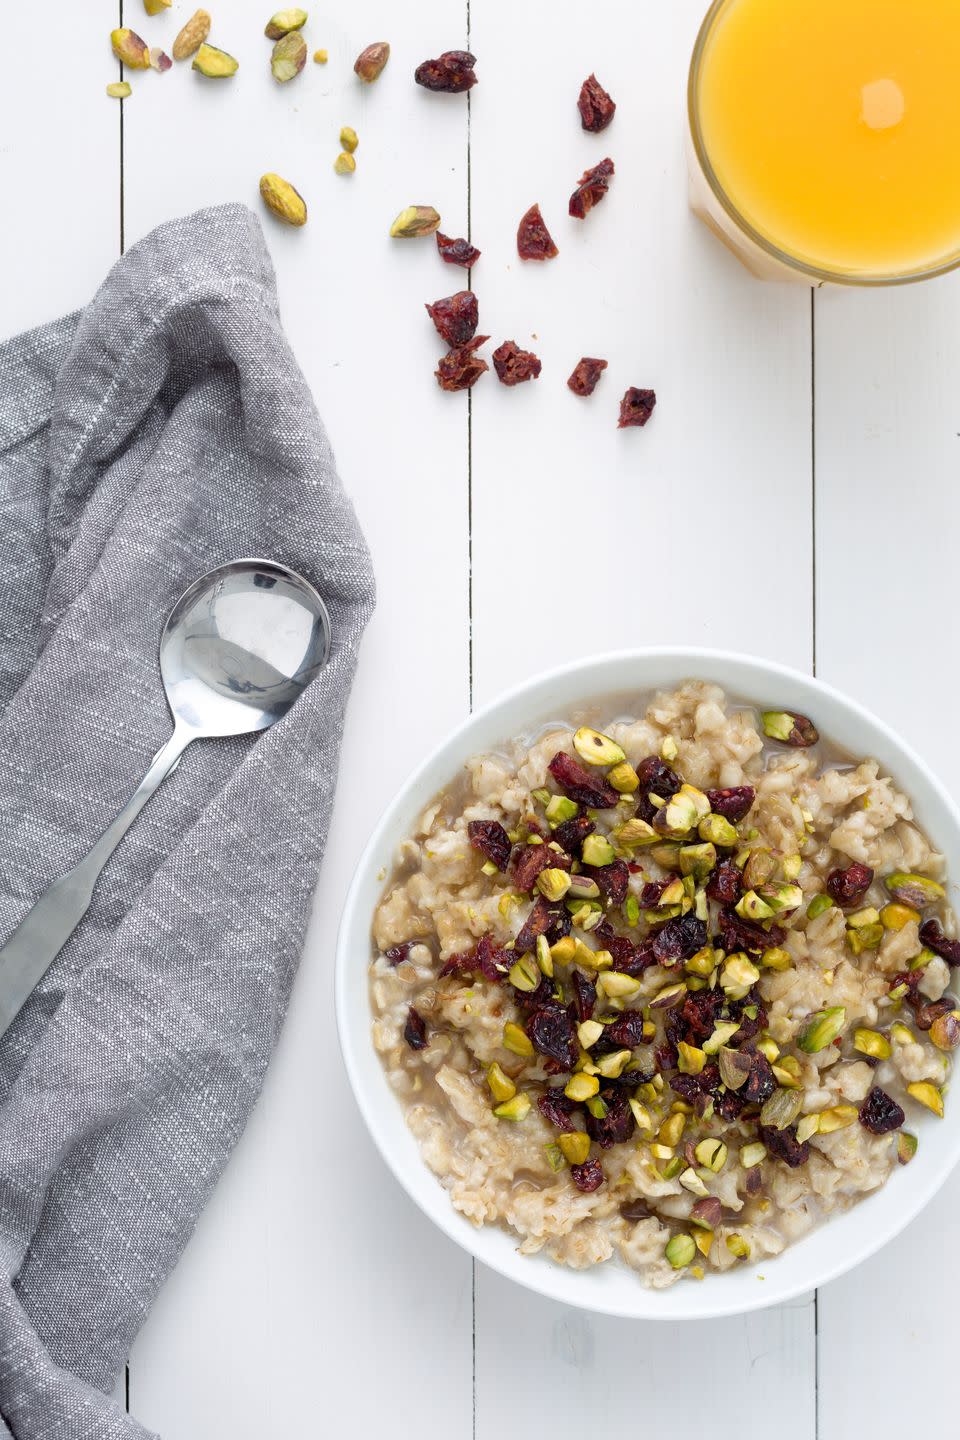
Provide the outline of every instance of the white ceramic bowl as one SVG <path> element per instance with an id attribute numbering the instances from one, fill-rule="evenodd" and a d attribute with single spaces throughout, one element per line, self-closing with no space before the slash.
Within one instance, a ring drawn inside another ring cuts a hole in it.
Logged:
<path id="1" fill-rule="evenodd" d="M 627 1268 L 613 1261 L 578 1273 L 544 1258 L 518 1255 L 514 1237 L 496 1227 L 476 1228 L 454 1209 L 445 1190 L 423 1161 L 370 1039 L 371 1016 L 368 989 L 372 915 L 397 848 L 429 800 L 455 776 L 467 758 L 546 721 L 567 718 L 573 707 L 593 699 L 672 687 L 689 678 L 716 681 L 735 699 L 810 714 L 825 735 L 855 755 L 876 758 L 911 797 L 920 824 L 946 856 L 954 901 L 960 868 L 960 811 L 924 764 L 889 728 L 860 706 L 817 680 L 780 666 L 734 654 L 692 649 L 646 649 L 608 655 L 545 674 L 510 692 L 466 720 L 410 778 L 382 816 L 359 862 L 342 917 L 336 965 L 337 1013 L 342 1050 L 352 1087 L 374 1140 L 401 1185 L 440 1229 L 485 1264 L 531 1289 L 571 1305 L 625 1317 L 679 1319 L 736 1314 L 787 1300 L 835 1278 L 874 1253 L 913 1219 L 939 1188 L 960 1156 L 960 1117 L 954 1104 L 944 1120 L 911 1112 L 909 1126 L 920 1135 L 919 1153 L 908 1167 L 898 1167 L 882 1190 L 820 1226 L 775 1258 L 707 1277 L 704 1283 L 681 1282 L 663 1292 L 648 1291 Z"/>

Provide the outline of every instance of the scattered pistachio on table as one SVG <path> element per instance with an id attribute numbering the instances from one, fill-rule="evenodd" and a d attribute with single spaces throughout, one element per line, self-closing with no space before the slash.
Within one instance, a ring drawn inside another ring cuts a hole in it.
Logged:
<path id="1" fill-rule="evenodd" d="M 132 94 L 131 86 L 125 81 L 114 82 L 106 86 L 106 92 L 109 97 L 123 100 Z"/>
<path id="2" fill-rule="evenodd" d="M 130 69 L 150 69 L 149 48 L 144 40 L 131 29 L 126 26 L 112 30 L 110 38 L 113 51 L 117 58 Z"/>
<path id="3" fill-rule="evenodd" d="M 161 73 L 162 73 L 172 68 L 172 61 L 168 55 L 159 47 L 150 47 L 148 54 L 150 67 Z"/>
<path id="4" fill-rule="evenodd" d="M 263 33 L 268 39 L 276 40 L 292 32 L 300 30 L 305 25 L 308 18 L 307 12 L 300 8 L 288 8 L 275 13 L 268 22 Z"/>
<path id="5" fill-rule="evenodd" d="M 390 228 L 390 236 L 394 238 L 418 238 L 434 232 L 442 221 L 439 213 L 431 206 L 413 205 L 407 207 L 398 214 Z"/>
<path id="6" fill-rule="evenodd" d="M 307 54 L 306 42 L 298 30 L 292 30 L 276 41 L 271 56 L 271 69 L 274 79 L 280 83 L 286 83 L 296 78 L 301 72 L 306 64 Z"/>
<path id="7" fill-rule="evenodd" d="M 211 27 L 211 16 L 205 9 L 198 9 L 183 26 L 175 38 L 172 49 L 173 59 L 179 61 L 190 58 L 207 38 Z"/>
<path id="8" fill-rule="evenodd" d="M 339 137 L 341 146 L 344 150 L 352 154 L 357 149 L 359 142 L 358 137 L 354 129 L 349 126 L 342 126 Z"/>
<path id="9" fill-rule="evenodd" d="M 339 154 L 334 164 L 335 173 L 342 175 L 351 174 L 356 170 L 356 162 L 354 156 L 346 151 Z"/>
<path id="10" fill-rule="evenodd" d="M 359 78 L 366 83 L 372 83 L 377 80 L 388 62 L 390 54 L 390 45 L 386 42 L 374 42 L 361 51 L 354 64 L 354 69 Z"/>
<path id="11" fill-rule="evenodd" d="M 172 4 L 172 0 L 143 0 L 145 13 L 150 16 L 155 16 L 161 13 L 164 9 L 169 8 Z"/>
<path id="12" fill-rule="evenodd" d="M 307 218 L 307 208 L 302 196 L 290 183 L 275 173 L 269 172 L 262 176 L 259 183 L 260 193 L 265 204 L 278 219 L 287 224 L 296 227 L 305 225 Z"/>
<path id="13" fill-rule="evenodd" d="M 192 62 L 192 68 L 208 78 L 228 78 L 235 74 L 239 67 L 239 62 L 228 53 L 202 42 Z"/>
<path id="14" fill-rule="evenodd" d="M 313 55 L 314 62 L 322 65 L 327 63 L 329 58 L 328 52 L 325 48 L 320 48 L 315 51 Z"/>

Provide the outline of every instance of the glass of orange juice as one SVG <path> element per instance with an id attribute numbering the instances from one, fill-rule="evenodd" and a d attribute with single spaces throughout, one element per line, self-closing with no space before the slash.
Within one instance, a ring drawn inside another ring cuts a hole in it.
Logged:
<path id="1" fill-rule="evenodd" d="M 695 211 L 756 274 L 815 283 L 886 285 L 928 278 L 960 265 L 960 0 L 714 0 L 697 38 L 689 76 L 691 203 Z"/>

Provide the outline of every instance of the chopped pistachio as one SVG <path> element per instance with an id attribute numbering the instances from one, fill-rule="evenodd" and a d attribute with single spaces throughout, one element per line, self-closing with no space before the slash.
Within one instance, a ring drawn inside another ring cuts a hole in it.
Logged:
<path id="1" fill-rule="evenodd" d="M 665 1257 L 674 1269 L 681 1269 L 691 1264 L 695 1257 L 697 1252 L 695 1241 L 690 1235 L 683 1233 L 672 1236 L 665 1246 Z"/>
<path id="2" fill-rule="evenodd" d="M 684 1132 L 687 1117 L 681 1112 L 673 1112 L 662 1123 L 658 1132 L 658 1139 L 660 1143 L 669 1147 L 675 1147 L 679 1142 Z"/>
<path id="3" fill-rule="evenodd" d="M 880 910 L 879 915 L 880 921 L 886 929 L 897 932 L 901 930 L 912 921 L 919 924 L 921 917 L 920 912 L 910 906 L 891 901 Z"/>
<path id="4" fill-rule="evenodd" d="M 786 1055 L 779 1058 L 779 1066 L 783 1071 L 794 1079 L 799 1079 L 802 1074 L 802 1069 L 800 1063 L 796 1057 L 792 1055 Z"/>
<path id="5" fill-rule="evenodd" d="M 531 1057 L 534 1053 L 534 1048 L 529 1038 L 521 1027 L 512 1022 L 507 1022 L 504 1026 L 502 1043 L 504 1048 L 522 1057 Z"/>
<path id="6" fill-rule="evenodd" d="M 694 1153 L 699 1164 L 704 1166 L 715 1173 L 720 1173 L 727 1160 L 728 1150 L 726 1144 L 720 1140 L 712 1137 L 700 1141 L 696 1146 Z"/>
<path id="7" fill-rule="evenodd" d="M 631 928 L 635 928 L 639 924 L 640 907 L 637 897 L 633 895 L 628 895 L 624 903 L 623 908 L 624 918 L 627 925 Z"/>
<path id="8" fill-rule="evenodd" d="M 228 53 L 202 42 L 192 61 L 192 68 L 208 78 L 228 78 L 236 73 L 240 63 Z"/>
<path id="9" fill-rule="evenodd" d="M 651 1154 L 655 1159 L 662 1160 L 668 1160 L 672 1158 L 674 1154 L 673 1147 L 666 1145 L 661 1142 L 652 1142 L 649 1147 Z"/>
<path id="10" fill-rule="evenodd" d="M 599 1092 L 600 1085 L 596 1076 L 579 1073 L 569 1079 L 564 1089 L 564 1094 L 570 1099 L 581 1103 Z"/>
<path id="11" fill-rule="evenodd" d="M 854 1123 L 858 1117 L 858 1112 L 856 1106 L 845 1104 L 839 1104 L 819 1112 L 818 1120 L 818 1133 L 827 1134 L 845 1128 Z"/>
<path id="12" fill-rule="evenodd" d="M 555 1174 L 565 1168 L 565 1161 L 561 1149 L 557 1143 L 551 1142 L 544 1146 L 545 1157 L 550 1168 Z"/>
<path id="13" fill-rule="evenodd" d="M 678 1069 L 683 1073 L 694 1075 L 701 1073 L 705 1066 L 707 1057 L 704 1051 L 700 1048 L 683 1041 L 678 1041 Z"/>
<path id="14" fill-rule="evenodd" d="M 938 1016 L 934 1019 L 929 1031 L 929 1037 L 933 1044 L 941 1051 L 948 1052 L 955 1050 L 960 1044 L 960 1012 L 955 1010 Z"/>
<path id="15" fill-rule="evenodd" d="M 790 953 L 782 947 L 772 947 L 762 953 L 760 964 L 763 968 L 778 971 L 784 971 L 790 968 L 793 962 Z"/>
<path id="16" fill-rule="evenodd" d="M 498 1118 L 513 1121 L 522 1121 L 529 1115 L 531 1108 L 531 1102 L 529 1096 L 522 1092 L 516 1094 L 510 1099 L 495 1107 L 493 1114 Z"/>
<path id="17" fill-rule="evenodd" d="M 756 1043 L 756 1047 L 771 1064 L 779 1057 L 780 1050 L 777 1044 L 769 1034 L 764 1033 Z"/>
<path id="18" fill-rule="evenodd" d="M 576 816 L 578 812 L 578 805 L 566 796 L 554 795 L 546 803 L 545 814 L 550 825 L 554 827 Z"/>
<path id="19" fill-rule="evenodd" d="M 667 884 L 661 895 L 657 910 L 661 911 L 681 904 L 687 896 L 683 880 L 678 877 Z"/>
<path id="20" fill-rule="evenodd" d="M 688 993 L 686 983 L 678 983 L 666 986 L 657 992 L 650 1002 L 651 1009 L 658 1009 L 669 1008 L 679 1003 Z"/>
<path id="21" fill-rule="evenodd" d="M 495 1100 L 499 1102 L 504 1102 L 512 1098 L 516 1093 L 516 1086 L 495 1061 L 488 1068 L 486 1075 L 487 1084 Z"/>
<path id="22" fill-rule="evenodd" d="M 893 1041 L 898 1044 L 909 1044 L 914 1043 L 915 1038 L 910 1028 L 899 1021 L 894 1021 L 890 1028 L 890 1036 Z"/>
<path id="23" fill-rule="evenodd" d="M 766 736 L 797 748 L 806 748 L 816 743 L 819 738 L 816 728 L 808 718 L 797 713 L 785 711 L 781 712 L 762 712 L 761 719 L 763 731 Z"/>
<path id="24" fill-rule="evenodd" d="M 402 210 L 391 224 L 389 233 L 392 238 L 417 238 L 425 236 L 437 230 L 441 222 L 440 214 L 432 206 L 412 205 Z"/>
<path id="25" fill-rule="evenodd" d="M 907 969 L 911 971 L 919 970 L 925 968 L 935 958 L 935 952 L 924 947 L 919 954 L 909 961 Z"/>
<path id="26" fill-rule="evenodd" d="M 211 17 L 207 11 L 199 9 L 190 18 L 179 31 L 173 43 L 172 50 L 173 60 L 180 61 L 192 56 L 209 35 L 211 24 Z"/>
<path id="27" fill-rule="evenodd" d="M 715 952 L 711 946 L 705 946 L 684 962 L 684 969 L 689 972 L 708 979 L 717 965 Z"/>
<path id="28" fill-rule="evenodd" d="M 646 1107 L 635 1097 L 630 1097 L 628 1102 L 638 1128 L 642 1132 L 652 1134 L 653 1128 L 650 1114 Z"/>
<path id="29" fill-rule="evenodd" d="M 802 1116 L 797 1125 L 797 1139 L 799 1143 L 803 1143 L 810 1139 L 813 1134 L 817 1133 L 820 1126 L 820 1118 L 819 1114 L 810 1114 Z"/>
<path id="30" fill-rule="evenodd" d="M 581 852 L 583 864 L 602 867 L 611 864 L 616 857 L 613 847 L 607 839 L 599 834 L 594 833 L 587 836 L 582 843 Z"/>
<path id="31" fill-rule="evenodd" d="M 308 18 L 306 10 L 295 8 L 290 8 L 275 13 L 268 22 L 265 28 L 264 33 L 267 38 L 275 40 L 290 32 L 302 29 Z"/>
<path id="32" fill-rule="evenodd" d="M 340 131 L 339 140 L 343 150 L 351 154 L 356 151 L 359 141 L 356 131 L 351 126 L 343 126 Z"/>
<path id="33" fill-rule="evenodd" d="M 671 1159 L 664 1167 L 662 1173 L 662 1179 L 669 1181 L 675 1179 L 685 1167 L 685 1162 L 681 1157 L 677 1156 Z"/>
<path id="34" fill-rule="evenodd" d="M 770 908 L 775 915 L 781 915 L 785 912 L 796 910 L 802 902 L 803 894 L 800 887 L 792 884 L 777 882 L 768 882 L 758 887 L 756 892 L 759 896 Z"/>
<path id="35" fill-rule="evenodd" d="M 603 1035 L 605 1027 L 599 1022 L 595 1020 L 586 1020 L 578 1026 L 578 1038 L 581 1045 L 586 1051 Z"/>
<path id="36" fill-rule="evenodd" d="M 750 1254 L 750 1248 L 748 1243 L 743 1236 L 738 1233 L 732 1233 L 726 1237 L 726 1245 L 731 1254 L 739 1258 L 748 1258 Z"/>
<path id="37" fill-rule="evenodd" d="M 688 784 L 683 784 L 678 792 L 669 799 L 658 811 L 654 819 L 654 828 L 662 834 L 672 838 L 683 838 L 709 813 L 709 803 L 702 791 Z"/>
<path id="38" fill-rule="evenodd" d="M 941 1119 L 944 1114 L 944 1109 L 942 1092 L 930 1082 L 915 1082 L 907 1085 L 907 1093 L 915 1100 L 929 1109 Z"/>
<path id="39" fill-rule="evenodd" d="M 945 898 L 945 889 L 941 884 L 925 876 L 900 872 L 895 872 L 885 878 L 884 884 L 895 901 L 918 911 Z"/>
<path id="40" fill-rule="evenodd" d="M 879 913 L 875 907 L 869 906 L 857 912 L 847 915 L 846 924 L 848 928 L 859 929 L 876 924 L 880 919 Z"/>
<path id="41" fill-rule="evenodd" d="M 600 890 L 598 884 L 588 876 L 581 874 L 571 874 L 568 893 L 569 901 L 574 902 L 584 900 L 595 900 L 600 896 Z"/>
<path id="42" fill-rule="evenodd" d="M 735 907 L 736 913 L 745 919 L 756 922 L 772 918 L 775 912 L 773 908 L 754 890 L 748 890 L 737 903 Z"/>
<path id="43" fill-rule="evenodd" d="M 605 1078 L 618 1078 L 623 1072 L 632 1057 L 632 1052 L 628 1049 L 622 1049 L 603 1056 L 596 1062 L 600 1074 Z"/>
<path id="44" fill-rule="evenodd" d="M 123 27 L 112 30 L 110 36 L 112 49 L 117 58 L 130 69 L 150 69 L 149 48 L 146 43 L 138 34 L 128 27 Z"/>
<path id="45" fill-rule="evenodd" d="M 781 869 L 785 879 L 789 882 L 795 882 L 798 878 L 802 869 L 803 861 L 801 854 L 792 854 L 784 857 L 781 863 Z"/>
<path id="46" fill-rule="evenodd" d="M 604 1119 L 608 1112 L 608 1107 L 603 1099 L 598 1095 L 587 1099 L 586 1103 L 586 1107 L 591 1116 L 597 1119 Z"/>
<path id="47" fill-rule="evenodd" d="M 613 767 L 608 773 L 606 778 L 610 785 L 622 795 L 631 795 L 639 788 L 639 779 L 635 770 L 625 759 Z"/>
<path id="48" fill-rule="evenodd" d="M 569 964 L 576 954 L 577 942 L 573 937 L 568 935 L 555 942 L 550 948 L 552 957 L 555 962 L 561 964 Z"/>
<path id="49" fill-rule="evenodd" d="M 566 1160 L 571 1164 L 583 1164 L 588 1157 L 590 1148 L 590 1138 L 584 1131 L 574 1131 L 559 1135 L 557 1142 Z"/>
<path id="50" fill-rule="evenodd" d="M 607 766 L 619 764 L 626 758 L 622 747 L 609 737 L 588 726 L 581 726 L 573 735 L 573 745 L 579 756 L 589 764 L 597 766 Z"/>
<path id="51" fill-rule="evenodd" d="M 682 846 L 679 853 L 679 862 L 682 875 L 692 877 L 698 882 L 705 881 L 717 863 L 717 855 L 715 847 L 712 843 L 706 842 L 699 844 Z"/>
<path id="52" fill-rule="evenodd" d="M 493 861 L 487 860 L 481 866 L 481 873 L 489 877 L 499 873 L 499 868 Z"/>
<path id="53" fill-rule="evenodd" d="M 900 1164 L 908 1164 L 916 1154 L 918 1147 L 918 1138 L 909 1132 L 901 1131 L 898 1136 L 898 1160 Z"/>
<path id="54" fill-rule="evenodd" d="M 539 968 L 530 956 L 525 955 L 518 959 L 510 969 L 508 977 L 511 984 L 517 989 L 530 994 L 538 988 L 541 978 Z"/>
<path id="55" fill-rule="evenodd" d="M 696 1170 L 688 1166 L 679 1176 L 679 1183 L 692 1193 L 698 1196 L 706 1197 L 709 1193 L 703 1180 Z"/>
<path id="56" fill-rule="evenodd" d="M 707 1040 L 703 1042 L 702 1049 L 706 1055 L 718 1054 L 740 1027 L 739 1021 L 720 1021 L 715 1024 L 713 1032 Z"/>
<path id="57" fill-rule="evenodd" d="M 711 843 L 716 846 L 727 848 L 737 845 L 738 836 L 735 827 L 723 816 L 712 813 L 701 819 L 698 828 L 698 833 L 702 841 Z"/>
<path id="58" fill-rule="evenodd" d="M 598 977 L 597 983 L 600 990 L 610 998 L 632 996 L 638 993 L 641 987 L 639 980 L 631 976 L 613 970 L 604 970 Z"/>
<path id="59" fill-rule="evenodd" d="M 379 77 L 387 63 L 390 55 L 390 45 L 386 42 L 374 42 L 363 49 L 358 56 L 354 64 L 354 70 L 360 79 L 366 83 L 372 83 Z"/>
<path id="60" fill-rule="evenodd" d="M 890 1057 L 892 1049 L 889 1039 L 881 1033 L 875 1030 L 864 1028 L 855 1028 L 853 1041 L 854 1047 L 859 1052 L 877 1059 L 886 1059 Z"/>
<path id="61" fill-rule="evenodd" d="M 643 846 L 655 844 L 659 838 L 655 830 L 645 820 L 635 817 L 617 826 L 611 833 L 610 839 L 620 848 L 628 852 L 639 846 Z"/>
<path id="62" fill-rule="evenodd" d="M 875 923 L 866 925 L 861 928 L 847 929 L 846 935 L 847 943 L 855 955 L 859 955 L 865 950 L 878 948 L 883 938 L 884 929 L 879 920 Z"/>
<path id="63" fill-rule="evenodd" d="M 661 743 L 660 750 L 660 757 L 670 765 L 678 758 L 679 750 L 675 737 L 667 733 Z"/>
<path id="64" fill-rule="evenodd" d="M 259 184 L 260 194 L 266 206 L 282 222 L 295 227 L 302 227 L 307 221 L 307 206 L 302 197 L 291 184 L 276 173 L 268 172 L 261 177 Z M 201 45 L 199 54 L 207 47 Z"/>
<path id="65" fill-rule="evenodd" d="M 722 1081 L 729 1089 L 734 1090 L 741 1088 L 746 1081 L 750 1072 L 751 1064 L 749 1055 L 723 1045 L 719 1052 L 719 1068 Z"/>
<path id="66" fill-rule="evenodd" d="M 571 875 L 564 869 L 551 867 L 541 871 L 536 880 L 536 887 L 547 900 L 555 902 L 564 898 L 571 886 Z"/>
<path id="67" fill-rule="evenodd" d="M 771 1126 L 777 1129 L 785 1129 L 793 1123 L 801 1112 L 803 1105 L 803 1092 L 798 1089 L 777 1088 L 763 1105 L 760 1116 L 760 1123 L 765 1126 Z"/>
<path id="68" fill-rule="evenodd" d="M 327 49 L 320 48 L 315 51 L 313 55 L 314 62 L 318 64 L 327 64 L 329 57 Z"/>
<path id="69" fill-rule="evenodd" d="M 343 150 L 337 157 L 334 163 L 335 173 L 343 175 L 354 173 L 356 169 L 356 161 L 353 155 Z"/>
<path id="70" fill-rule="evenodd" d="M 807 908 L 807 917 L 811 920 L 833 907 L 834 902 L 826 892 L 821 892 L 812 897 Z"/>
<path id="71" fill-rule="evenodd" d="M 797 1042 L 800 1049 L 808 1054 L 816 1053 L 827 1047 L 842 1033 L 846 1020 L 846 1009 L 842 1006 L 833 1006 L 814 1013 L 809 1016 L 800 1033 Z"/>
<path id="72" fill-rule="evenodd" d="M 727 958 L 720 975 L 720 983 L 725 995 L 733 999 L 739 999 L 746 995 L 760 977 L 760 971 L 743 952 L 736 952 Z"/>
<path id="73" fill-rule="evenodd" d="M 704 1257 L 709 1257 L 710 1252 L 714 1239 L 714 1234 L 712 1230 L 704 1228 L 698 1228 L 693 1237 L 697 1248 Z"/>
<path id="74" fill-rule="evenodd" d="M 108 96 L 112 98 L 123 99 L 128 98 L 132 93 L 132 87 L 125 81 L 113 82 L 106 86 L 106 92 Z"/>
<path id="75" fill-rule="evenodd" d="M 545 933 L 537 937 L 536 948 L 537 963 L 542 973 L 548 978 L 554 978 L 554 964 L 550 946 Z"/>
<path id="76" fill-rule="evenodd" d="M 739 1154 L 740 1163 L 746 1169 L 750 1169 L 761 1163 L 766 1157 L 766 1147 L 760 1142 L 751 1142 L 741 1148 Z"/>
<path id="77" fill-rule="evenodd" d="M 757 847 L 750 850 L 744 866 L 744 884 L 749 889 L 753 889 L 770 881 L 776 873 L 777 863 L 770 850 L 764 847 Z"/>

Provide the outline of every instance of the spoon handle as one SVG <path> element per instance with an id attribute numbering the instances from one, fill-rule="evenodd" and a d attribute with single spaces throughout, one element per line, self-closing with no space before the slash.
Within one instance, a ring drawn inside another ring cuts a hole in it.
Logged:
<path id="1" fill-rule="evenodd" d="M 176 763 L 194 735 L 188 727 L 177 725 L 169 739 L 157 754 L 142 782 L 124 807 L 78 864 L 50 884 L 0 950 L 0 1035 L 4 1034 L 89 907 L 95 883 L 108 859 L 132 823 Z"/>

